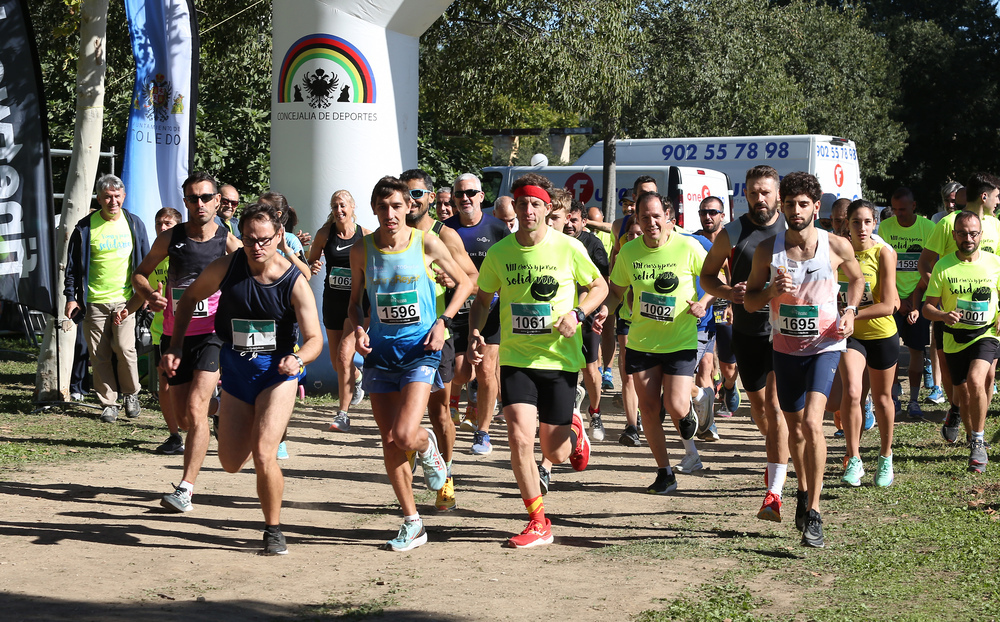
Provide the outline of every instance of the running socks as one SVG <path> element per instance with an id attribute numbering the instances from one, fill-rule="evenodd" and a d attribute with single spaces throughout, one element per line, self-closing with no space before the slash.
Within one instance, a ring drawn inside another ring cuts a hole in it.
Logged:
<path id="1" fill-rule="evenodd" d="M 975 432 L 975 430 L 972 434 L 972 440 L 975 441 L 984 441 L 984 431 L 981 431 Z"/>
<path id="2" fill-rule="evenodd" d="M 768 483 L 769 481 L 768 491 L 780 497 L 781 497 L 786 478 L 788 465 L 784 464 L 767 462 L 767 467 Z"/>
<path id="3" fill-rule="evenodd" d="M 193 489 L 194 487 L 192 483 L 185 480 L 182 480 L 180 484 L 177 487 L 184 490 L 190 494 L 193 494 Z"/>
<path id="4" fill-rule="evenodd" d="M 698 452 L 695 443 L 693 439 L 688 439 L 686 440 L 682 439 L 682 443 L 684 447 L 686 455 L 698 455 Z"/>
<path id="5" fill-rule="evenodd" d="M 529 514 L 529 520 L 537 521 L 544 524 L 545 520 L 543 497 L 540 495 L 532 499 L 522 499 L 525 506 Z"/>
<path id="6" fill-rule="evenodd" d="M 404 520 L 407 522 L 411 523 L 415 523 L 420 521 L 420 517 L 419 513 L 417 513 L 413 515 L 404 515 Z"/>
<path id="7" fill-rule="evenodd" d="M 452 476 L 452 467 L 453 459 L 452 461 L 448 461 L 446 462 L 447 472 L 447 477 L 451 478 Z"/>

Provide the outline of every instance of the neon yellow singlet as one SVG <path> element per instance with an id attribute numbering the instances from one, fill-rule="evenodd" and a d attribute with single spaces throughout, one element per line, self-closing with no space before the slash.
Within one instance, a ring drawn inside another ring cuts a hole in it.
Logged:
<path id="1" fill-rule="evenodd" d="M 959 352 L 978 340 L 997 336 L 995 325 L 998 305 L 997 288 L 1000 283 L 1000 257 L 990 253 L 981 252 L 975 262 L 962 262 L 955 252 L 941 258 L 936 264 L 931 275 L 926 295 L 930 297 L 941 297 L 940 308 L 947 313 L 958 309 L 964 318 L 949 328 L 975 330 L 989 325 L 988 330 L 965 343 L 959 343 L 949 331 L 944 333 L 943 349 L 947 353 Z"/>
<path id="2" fill-rule="evenodd" d="M 499 350 L 500 364 L 514 367 L 577 372 L 586 364 L 582 352 L 582 331 L 578 329 L 573 338 L 565 338 L 553 327 L 554 323 L 578 304 L 577 286 L 589 285 L 601 276 L 582 243 L 575 239 L 550 229 L 540 243 L 533 246 L 523 246 L 517 242 L 516 235 L 508 235 L 490 248 L 480 268 L 478 283 L 481 290 L 500 293 L 501 340 Z"/>
<path id="3" fill-rule="evenodd" d="M 90 262 L 88 278 L 88 303 L 106 303 L 126 301 L 132 295 L 130 266 L 132 247 L 132 240 L 130 228 L 124 215 L 113 221 L 105 221 L 99 210 L 91 214 Z"/>
<path id="4" fill-rule="evenodd" d="M 878 234 L 897 252 L 896 277 L 896 288 L 901 299 L 911 295 L 921 277 L 916 267 L 919 256 L 935 228 L 935 224 L 930 220 L 918 214 L 914 223 L 908 227 L 901 226 L 895 216 L 884 221 L 878 228 Z"/>
<path id="5" fill-rule="evenodd" d="M 697 299 L 696 282 L 706 255 L 704 248 L 692 237 L 679 234 L 675 230 L 663 246 L 656 249 L 648 248 L 642 236 L 621 246 L 610 280 L 619 287 L 631 287 L 633 291 L 631 322 L 627 343 L 630 349 L 651 353 L 668 353 L 697 348 L 697 318 L 687 312 L 689 306 L 687 301 Z"/>
<path id="6" fill-rule="evenodd" d="M 938 254 L 939 258 L 957 251 L 957 245 L 952 235 L 955 218 L 961 212 L 956 210 L 939 221 L 927 241 L 926 248 Z M 993 216 L 987 214 L 982 220 L 982 232 L 979 250 L 995 254 L 1000 246 L 1000 221 Z"/>
<path id="7" fill-rule="evenodd" d="M 872 248 L 860 251 L 855 251 L 855 255 L 860 265 L 865 282 L 865 287 L 859 309 L 883 302 L 879 278 L 880 254 L 881 249 L 885 244 L 876 243 Z M 868 340 L 886 338 L 897 334 L 895 321 L 891 315 L 869 319 L 860 319 L 855 322 L 853 335 L 858 339 Z M 842 306 L 846 304 L 846 297 L 847 279 L 838 268 L 838 277 L 840 288 L 839 301 Z"/>
<path id="8" fill-rule="evenodd" d="M 150 275 L 148 281 L 150 286 L 155 293 L 160 283 L 166 283 L 167 275 L 169 264 L 169 256 L 158 265 Z M 155 313 L 153 321 L 150 328 L 152 342 L 155 346 L 160 344 L 163 331 L 163 311 L 159 311 Z"/>

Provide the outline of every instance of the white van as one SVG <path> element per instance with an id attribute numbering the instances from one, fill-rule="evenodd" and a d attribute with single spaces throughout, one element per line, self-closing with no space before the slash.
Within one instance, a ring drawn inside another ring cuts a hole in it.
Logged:
<path id="1" fill-rule="evenodd" d="M 775 168 L 780 176 L 796 171 L 805 171 L 815 175 L 819 180 L 824 193 L 823 204 L 828 205 L 838 198 L 845 197 L 852 200 L 862 197 L 860 172 L 855 142 L 844 138 L 825 135 L 786 135 L 774 136 L 635 139 L 616 141 L 616 165 L 624 166 L 666 165 L 708 167 L 727 174 L 733 180 L 735 213 L 738 217 L 747 212 L 748 208 L 744 195 L 745 177 L 746 170 L 760 164 L 767 164 Z M 573 166 L 601 165 L 603 161 L 603 140 L 593 145 L 575 162 Z"/>
<path id="2" fill-rule="evenodd" d="M 733 218 L 733 187 L 728 175 L 715 170 L 689 167 L 654 165 L 650 166 L 616 166 L 616 218 L 621 216 L 621 198 L 633 188 L 636 178 L 645 175 L 653 177 L 661 193 L 670 198 L 677 207 L 677 225 L 689 231 L 698 231 L 701 227 L 696 211 L 700 202 L 708 196 L 718 196 L 726 208 L 726 222 Z M 483 169 L 482 180 L 487 202 L 492 205 L 497 197 L 510 194 L 511 183 L 526 173 L 537 173 L 547 178 L 556 186 L 563 187 L 588 207 L 602 207 L 604 195 L 602 166 L 528 167 L 487 167 Z"/>

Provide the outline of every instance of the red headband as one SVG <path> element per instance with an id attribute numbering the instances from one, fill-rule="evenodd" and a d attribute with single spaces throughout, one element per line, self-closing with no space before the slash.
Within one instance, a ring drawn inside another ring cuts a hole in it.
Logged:
<path id="1" fill-rule="evenodd" d="M 533 185 L 525 185 L 514 191 L 513 195 L 515 200 L 516 200 L 523 196 L 529 196 L 537 198 L 547 204 L 551 203 L 550 195 L 541 187 Z"/>

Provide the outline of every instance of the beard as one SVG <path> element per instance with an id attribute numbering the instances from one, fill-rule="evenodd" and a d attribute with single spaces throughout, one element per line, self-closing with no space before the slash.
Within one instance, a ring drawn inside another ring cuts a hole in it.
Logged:
<path id="1" fill-rule="evenodd" d="M 760 226 L 766 225 L 773 218 L 777 211 L 777 205 L 770 207 L 764 212 L 758 211 L 757 207 L 763 204 L 756 204 L 749 214 L 751 221 Z"/>
<path id="2" fill-rule="evenodd" d="M 810 222 L 809 220 L 804 220 L 800 223 L 791 221 L 787 221 L 788 229 L 794 231 L 799 232 L 803 230 L 809 226 Z"/>
<path id="3" fill-rule="evenodd" d="M 424 215 L 428 212 L 429 206 L 427 207 L 422 207 L 418 212 L 414 213 L 407 212 L 405 219 L 407 225 L 412 227 L 422 219 Z"/>

